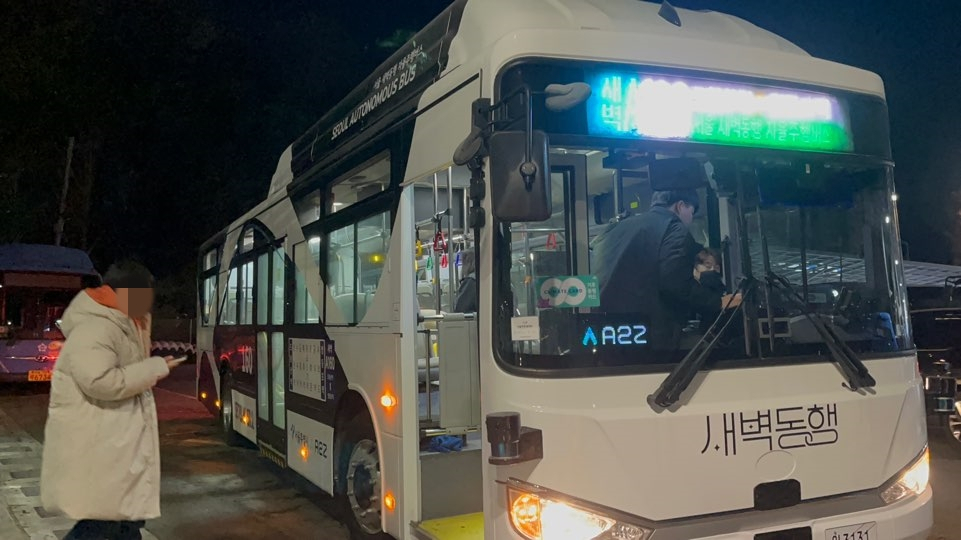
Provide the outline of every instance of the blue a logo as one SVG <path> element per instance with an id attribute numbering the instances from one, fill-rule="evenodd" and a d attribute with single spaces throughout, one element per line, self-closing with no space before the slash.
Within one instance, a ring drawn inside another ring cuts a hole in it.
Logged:
<path id="1" fill-rule="evenodd" d="M 592 328 L 588 327 L 583 338 L 582 343 L 584 346 L 588 346 L 588 343 L 590 343 L 594 346 L 598 346 L 598 341 L 594 332 Z"/>

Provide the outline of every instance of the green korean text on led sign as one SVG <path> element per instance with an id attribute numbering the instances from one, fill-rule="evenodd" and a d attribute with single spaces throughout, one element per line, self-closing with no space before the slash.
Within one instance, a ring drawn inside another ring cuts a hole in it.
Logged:
<path id="1" fill-rule="evenodd" d="M 668 78 L 631 74 L 603 74 L 592 80 L 593 94 L 588 103 L 589 115 L 588 127 L 591 135 L 682 141 L 814 151 L 851 151 L 852 143 L 843 109 L 834 97 L 824 94 L 691 79 Z"/>

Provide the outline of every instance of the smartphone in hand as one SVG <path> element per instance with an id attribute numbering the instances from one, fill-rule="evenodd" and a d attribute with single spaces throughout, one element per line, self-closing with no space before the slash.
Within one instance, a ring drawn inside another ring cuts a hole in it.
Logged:
<path id="1" fill-rule="evenodd" d="M 168 368 L 168 369 L 172 369 L 178 366 L 184 362 L 188 358 L 185 356 L 176 358 L 170 357 L 165 358 Z"/>

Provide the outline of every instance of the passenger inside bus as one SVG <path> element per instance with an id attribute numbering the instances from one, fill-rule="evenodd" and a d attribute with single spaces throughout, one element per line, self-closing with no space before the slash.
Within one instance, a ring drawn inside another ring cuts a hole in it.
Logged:
<path id="1" fill-rule="evenodd" d="M 693 274 L 701 289 L 714 296 L 721 298 L 727 291 L 722 274 L 721 256 L 719 252 L 711 248 L 704 248 L 697 255 Z M 701 329 L 706 329 L 716 320 L 722 310 L 715 306 L 711 308 L 710 304 L 707 309 L 696 312 L 700 320 Z"/>
<path id="2" fill-rule="evenodd" d="M 672 351 L 677 349 L 682 331 L 691 312 L 702 313 L 718 312 L 725 304 L 721 291 L 699 285 L 692 272 L 697 254 L 702 250 L 688 230 L 698 209 L 699 197 L 694 189 L 675 189 L 654 192 L 650 210 L 615 222 L 596 238 L 593 248 L 596 274 L 600 287 L 600 311 L 607 313 L 638 313 L 647 320 L 651 348 Z M 741 299 L 735 298 L 728 307 L 736 307 Z"/>
<path id="3" fill-rule="evenodd" d="M 469 250 L 461 253 L 461 259 L 462 265 L 461 274 L 462 276 L 459 284 L 454 307 L 454 311 L 458 313 L 476 313 L 478 300 L 477 295 L 477 291 L 474 258 L 474 252 Z"/>

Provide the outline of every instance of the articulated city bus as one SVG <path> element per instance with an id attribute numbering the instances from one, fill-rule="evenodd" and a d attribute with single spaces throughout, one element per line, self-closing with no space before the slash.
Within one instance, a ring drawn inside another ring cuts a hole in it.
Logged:
<path id="1" fill-rule="evenodd" d="M 631 0 L 457 0 L 282 153 L 266 199 L 201 246 L 199 279 L 198 398 L 221 417 L 227 440 L 249 439 L 271 458 L 335 497 L 354 538 L 923 539 L 933 523 L 924 402 L 906 302 L 883 83 L 872 73 L 811 57 L 793 44 L 735 17 Z M 689 229 L 696 242 L 719 251 L 727 293 L 741 293 L 715 320 L 692 314 L 671 349 L 654 348 L 654 335 L 670 330 L 641 314 L 606 308 L 599 295 L 597 237 L 649 209 L 653 192 L 682 187 L 698 191 L 699 205 Z M 460 290 L 476 283 L 477 305 L 455 309 Z"/>
<path id="2" fill-rule="evenodd" d="M 0 381 L 18 381 L 41 382 L 50 381 L 53 366 L 58 357 L 64 338 L 58 326 L 61 317 L 68 304 L 81 289 L 98 281 L 99 276 L 86 253 L 76 249 L 49 245 L 10 244 L 0 246 L 0 350 Z"/>

